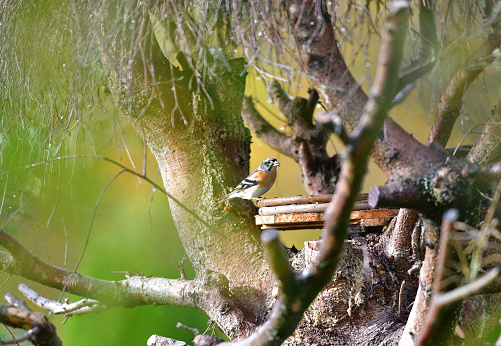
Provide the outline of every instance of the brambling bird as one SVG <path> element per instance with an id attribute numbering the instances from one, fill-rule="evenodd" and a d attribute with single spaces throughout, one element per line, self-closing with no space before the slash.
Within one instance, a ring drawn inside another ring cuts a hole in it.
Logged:
<path id="1" fill-rule="evenodd" d="M 255 170 L 241 182 L 237 186 L 235 189 L 214 205 L 214 207 L 219 205 L 230 199 L 237 198 L 237 197 L 248 200 L 253 199 L 257 199 L 271 188 L 276 179 L 277 173 L 277 168 L 281 165 L 276 159 L 271 157 L 264 160 L 256 170 Z"/>

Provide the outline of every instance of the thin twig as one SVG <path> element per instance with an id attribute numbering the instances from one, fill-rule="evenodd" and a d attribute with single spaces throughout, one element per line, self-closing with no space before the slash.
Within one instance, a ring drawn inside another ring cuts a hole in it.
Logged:
<path id="1" fill-rule="evenodd" d="M 443 307 L 465 299 L 476 294 L 480 292 L 491 283 L 499 276 L 501 271 L 498 265 L 487 272 L 487 273 L 478 278 L 474 281 L 465 285 L 459 287 L 451 291 L 444 293 L 439 294 L 433 298 L 432 304 L 435 304 L 439 307 Z"/>
<path id="2" fill-rule="evenodd" d="M 90 158 L 101 159 L 109 162 L 116 165 L 121 168 L 126 172 L 130 173 L 144 180 L 159 190 L 183 209 L 191 215 L 209 229 L 215 233 L 225 237 L 221 232 L 215 229 L 199 216 L 195 212 L 165 190 L 164 188 L 157 184 L 148 177 L 134 171 L 120 163 L 114 160 L 104 156 L 91 154 L 80 154 L 76 155 L 71 155 L 62 157 L 58 157 L 40 162 L 33 163 L 23 167 L 16 169 L 15 171 L 32 168 L 39 166 L 44 165 L 50 162 L 67 159 L 76 158 Z M 11 172 L 9 171 L 4 171 L 2 175 Z"/>
<path id="3" fill-rule="evenodd" d="M 179 322 L 176 325 L 177 328 L 182 328 L 190 331 L 196 335 L 199 335 L 200 333 L 200 331 L 199 330 L 195 328 L 189 327 Z"/>

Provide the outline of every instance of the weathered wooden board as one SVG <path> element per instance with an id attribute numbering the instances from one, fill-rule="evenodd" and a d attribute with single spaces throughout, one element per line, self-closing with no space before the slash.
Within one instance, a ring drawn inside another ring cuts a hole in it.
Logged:
<path id="1" fill-rule="evenodd" d="M 277 206 L 259 207 L 259 215 L 274 215 L 283 214 L 306 213 L 315 213 L 324 212 L 327 207 L 329 203 L 316 203 L 312 204 L 283 205 Z M 366 201 L 357 201 L 354 206 L 353 211 L 365 210 L 371 209 Z"/>
<path id="2" fill-rule="evenodd" d="M 328 203 L 332 200 L 332 195 L 312 195 L 310 196 L 298 196 L 282 197 L 266 199 L 262 199 L 258 201 L 258 206 L 261 207 L 282 206 L 296 204 L 307 204 L 324 203 Z M 367 193 L 359 194 L 357 201 L 367 201 L 368 195 Z"/>
<path id="3" fill-rule="evenodd" d="M 269 215 L 256 215 L 256 224 L 261 226 L 263 229 L 267 228 L 290 229 L 320 228 L 323 226 L 324 216 L 324 212 L 308 212 L 306 213 L 289 213 Z M 368 210 L 360 210 L 352 212 L 350 218 L 350 224 L 369 227 L 384 226 L 388 224 L 397 214 L 399 210 L 389 209 L 370 209 Z"/>

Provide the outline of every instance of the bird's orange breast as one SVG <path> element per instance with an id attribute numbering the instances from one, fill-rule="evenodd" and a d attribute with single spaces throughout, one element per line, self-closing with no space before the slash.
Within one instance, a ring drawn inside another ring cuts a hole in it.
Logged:
<path id="1" fill-rule="evenodd" d="M 263 178 L 262 179 L 262 185 L 266 186 L 270 186 L 275 182 L 277 175 L 277 168 L 275 167 L 273 167 L 269 173 L 265 173 L 260 171 L 260 175 L 259 179 Z"/>

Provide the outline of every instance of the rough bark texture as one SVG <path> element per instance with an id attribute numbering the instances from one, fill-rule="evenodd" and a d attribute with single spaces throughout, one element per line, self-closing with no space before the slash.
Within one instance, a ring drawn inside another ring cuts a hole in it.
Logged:
<path id="1" fill-rule="evenodd" d="M 410 257 L 406 257 L 407 265 L 383 254 L 387 241 L 376 234 L 369 234 L 355 237 L 345 243 L 345 249 L 333 279 L 313 302 L 292 337 L 287 340 L 286 345 L 316 344 L 325 345 L 334 343 L 339 345 L 394 344 L 398 341 L 408 315 L 407 307 L 412 303 L 417 287 L 417 278 L 407 277 L 406 272 L 410 267 L 409 261 Z M 300 272 L 309 266 L 318 256 L 319 242 L 308 242 L 305 248 L 292 259 L 294 269 Z M 406 280 L 402 296 L 399 294 L 403 279 Z M 394 273 L 400 273 L 397 277 Z"/>

